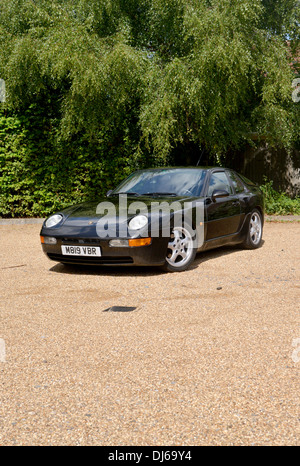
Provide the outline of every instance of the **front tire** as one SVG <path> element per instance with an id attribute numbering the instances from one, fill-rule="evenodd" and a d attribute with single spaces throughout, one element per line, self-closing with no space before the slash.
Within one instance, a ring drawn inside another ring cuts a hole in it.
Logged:
<path id="1" fill-rule="evenodd" d="M 248 225 L 247 237 L 243 243 L 243 247 L 247 249 L 256 249 L 260 247 L 262 242 L 263 225 L 262 216 L 258 209 L 254 209 L 251 213 L 251 214 Z"/>
<path id="2" fill-rule="evenodd" d="M 166 255 L 166 261 L 162 269 L 167 272 L 180 272 L 186 270 L 189 266 L 194 260 L 197 252 L 197 248 L 193 246 L 195 246 L 195 233 L 191 227 L 184 226 L 175 226 L 172 231 L 167 250 Z"/>

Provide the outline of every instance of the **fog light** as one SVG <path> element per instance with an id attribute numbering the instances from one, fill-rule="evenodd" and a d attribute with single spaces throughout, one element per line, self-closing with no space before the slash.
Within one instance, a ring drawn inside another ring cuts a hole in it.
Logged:
<path id="1" fill-rule="evenodd" d="M 113 239 L 115 240 L 110 240 L 109 245 L 111 247 L 128 247 L 128 240 L 126 239 Z"/>
<path id="2" fill-rule="evenodd" d="M 57 244 L 57 239 L 54 237 L 45 237 L 41 236 L 41 243 L 44 244 L 48 244 L 53 245 Z"/>

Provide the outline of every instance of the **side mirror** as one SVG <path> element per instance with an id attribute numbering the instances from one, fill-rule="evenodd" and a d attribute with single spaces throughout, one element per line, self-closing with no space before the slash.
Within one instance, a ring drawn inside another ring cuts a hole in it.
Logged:
<path id="1" fill-rule="evenodd" d="M 228 197 L 229 195 L 229 193 L 225 190 L 217 189 L 213 191 L 212 195 L 212 199 L 215 203 L 215 201 L 217 198 L 221 198 Z"/>
<path id="2" fill-rule="evenodd" d="M 113 191 L 114 190 L 109 189 L 111 190 L 107 191 L 106 196 L 109 197 Z"/>

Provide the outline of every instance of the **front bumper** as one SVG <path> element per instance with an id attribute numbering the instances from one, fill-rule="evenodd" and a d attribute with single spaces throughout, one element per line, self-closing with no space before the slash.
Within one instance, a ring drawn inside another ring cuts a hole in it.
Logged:
<path id="1" fill-rule="evenodd" d="M 110 247 L 109 242 L 113 238 L 103 239 L 95 238 L 61 237 L 50 235 L 56 237 L 57 244 L 42 244 L 43 251 L 49 259 L 58 262 L 74 264 L 93 265 L 118 265 L 155 266 L 159 266 L 164 264 L 167 250 L 168 238 L 153 238 L 150 245 L 135 247 Z M 76 246 L 81 245 L 101 248 L 101 257 L 74 256 L 64 255 L 63 256 L 61 246 Z M 44 236 L 43 230 L 40 235 Z"/>

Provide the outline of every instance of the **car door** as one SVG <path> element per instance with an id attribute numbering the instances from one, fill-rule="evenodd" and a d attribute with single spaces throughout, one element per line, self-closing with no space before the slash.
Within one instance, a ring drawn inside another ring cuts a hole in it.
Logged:
<path id="1" fill-rule="evenodd" d="M 230 179 L 236 194 L 237 195 L 240 202 L 241 209 L 240 226 L 238 227 L 241 227 L 244 220 L 246 209 L 247 204 L 249 199 L 249 193 L 247 192 L 245 187 L 243 183 L 239 177 L 234 171 L 230 170 L 226 170 L 226 172 Z"/>
<path id="2" fill-rule="evenodd" d="M 211 174 L 207 188 L 205 203 L 206 225 L 206 240 L 209 240 L 236 233 L 239 229 L 241 212 L 240 202 L 238 197 L 234 191 L 233 187 L 225 171 L 214 171 Z M 228 195 L 225 197 L 218 197 L 213 199 L 212 195 L 215 190 L 222 190 L 227 191 Z"/>

